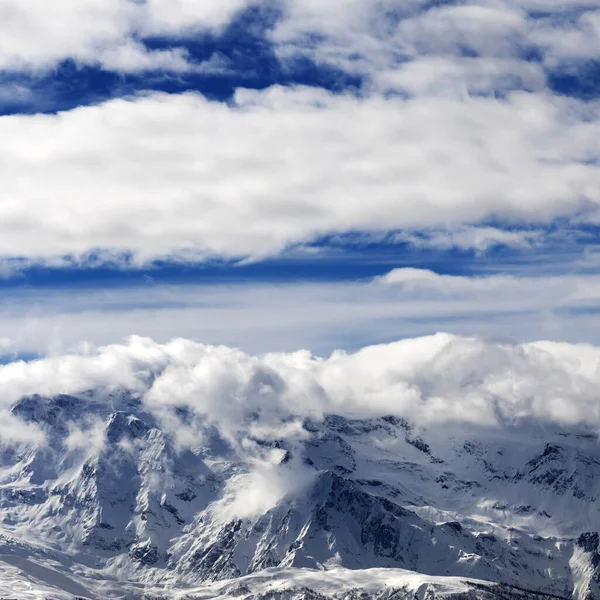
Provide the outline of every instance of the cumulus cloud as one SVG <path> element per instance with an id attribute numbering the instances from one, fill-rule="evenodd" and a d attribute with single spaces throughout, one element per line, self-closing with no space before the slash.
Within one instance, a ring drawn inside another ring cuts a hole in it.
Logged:
<path id="1" fill-rule="evenodd" d="M 270 37 L 280 57 L 285 60 L 304 55 L 319 63 L 366 75 L 394 67 L 398 62 L 441 53 L 458 54 L 466 49 L 488 57 L 513 57 L 523 47 L 534 48 L 550 62 L 559 58 L 592 58 L 598 56 L 596 3 L 573 0 L 569 2 L 531 2 L 527 0 L 489 0 L 469 4 L 433 5 L 422 0 L 332 0 L 328 2 L 309 0 L 280 0 L 265 5 L 280 15 Z M 72 59 L 77 63 L 126 72 L 146 70 L 150 68 L 177 71 L 194 68 L 182 48 L 186 41 L 206 32 L 218 32 L 244 10 L 262 5 L 252 0 L 192 0 L 136 2 L 132 0 L 98 0 L 46 2 L 39 0 L 25 4 L 16 0 L 3 2 L 0 14 L 0 70 L 36 70 L 52 68 L 63 60 Z M 157 37 L 171 40 L 172 50 L 149 50 L 139 41 Z"/>
<path id="2" fill-rule="evenodd" d="M 600 203 L 600 169 L 597 163 L 600 105 L 540 94 L 513 93 L 507 99 L 475 98 L 465 102 L 449 98 L 403 99 L 336 95 L 317 89 L 273 87 L 264 91 L 238 91 L 234 103 L 209 102 L 198 94 L 168 95 L 154 94 L 132 99 L 122 99 L 54 115 L 10 116 L 0 118 L 0 163 L 5 174 L 0 199 L 0 255 L 20 253 L 39 258 L 83 254 L 95 248 L 134 252 L 139 261 L 168 256 L 197 260 L 209 255 L 261 257 L 330 232 L 354 230 L 378 231 L 474 222 L 494 215 L 518 222 L 549 221 L 558 216 L 573 216 L 585 209 L 596 214 Z"/>
<path id="3" fill-rule="evenodd" d="M 138 2 L 131 0 L 62 0 L 50 3 L 39 0 L 26 3 L 10 0 L 0 6 L 0 71 L 38 71 L 52 68 L 68 58 L 79 64 L 123 72 L 135 72 L 154 69 L 173 71 L 192 70 L 198 66 L 189 61 L 185 50 L 180 47 L 164 50 L 150 50 L 138 40 L 150 37 L 176 37 L 218 30 L 230 21 L 237 12 L 250 4 L 247 0 L 180 0 L 176 2 L 157 0 Z"/>
<path id="4" fill-rule="evenodd" d="M 435 91 L 468 91 L 487 94 L 520 85 L 528 89 L 544 84 L 546 70 L 569 61 L 583 61 L 597 58 L 600 51 L 597 34 L 597 3 L 589 1 L 543 2 L 524 0 L 487 0 L 482 2 L 433 4 L 418 0 L 401 2 L 397 0 L 346 0 L 324 3 L 289 0 L 286 4 L 287 13 L 274 30 L 273 39 L 282 58 L 294 58 L 299 54 L 307 56 L 319 64 L 332 65 L 348 72 L 358 73 L 377 84 L 410 92 Z M 528 56 L 537 55 L 537 61 L 526 60 Z"/>
<path id="5" fill-rule="evenodd" d="M 225 347 L 211 347 L 180 339 L 161 346 L 148 339 L 132 338 L 127 344 L 102 347 L 92 354 L 40 360 L 30 364 L 0 366 L 0 379 L 3 391 L 3 411 L 25 391 L 78 393 L 91 388 L 109 388 L 127 383 L 144 399 L 146 409 L 160 417 L 181 407 L 199 417 L 200 430 L 210 424 L 247 456 L 253 477 L 244 482 L 249 491 L 281 477 L 280 485 L 287 487 L 286 474 L 275 470 L 281 459 L 281 450 L 255 444 L 258 427 L 266 439 L 302 440 L 305 435 L 300 422 L 305 418 L 320 419 L 326 414 L 339 414 L 351 417 L 376 417 L 391 414 L 406 418 L 419 427 L 434 427 L 447 422 L 507 428 L 528 421 L 559 425 L 600 426 L 600 411 L 596 391 L 600 382 L 600 348 L 592 346 L 541 342 L 517 345 L 439 334 L 365 348 L 351 355 L 338 351 L 325 360 L 306 352 L 266 354 L 258 357 Z M 53 390 L 49 390 L 44 375 L 50 368 L 54 373 Z M 170 422 L 172 435 L 178 436 L 177 419 Z M 80 443 L 79 435 L 71 436 L 71 446 Z"/>
<path id="6" fill-rule="evenodd" d="M 144 379 L 151 380 L 155 373 L 154 369 L 162 370 L 167 366 L 168 358 L 160 346 L 145 338 L 133 338 L 127 346 L 114 345 L 101 352 L 92 351 L 67 354 L 29 362 L 16 361 L 0 367 L 0 382 L 7 383 L 2 396 L 2 403 L 6 406 L 14 402 L 20 397 L 37 393 L 44 395 L 54 395 L 72 390 L 83 391 L 108 384 L 115 388 L 126 388 L 134 391 L 143 389 Z"/>

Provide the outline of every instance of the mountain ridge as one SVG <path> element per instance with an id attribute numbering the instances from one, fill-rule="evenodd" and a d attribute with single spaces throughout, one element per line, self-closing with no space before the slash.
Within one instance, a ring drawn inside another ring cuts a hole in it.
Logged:
<path id="1" fill-rule="evenodd" d="M 181 590 L 251 577 L 271 569 L 325 572 L 338 569 L 359 573 L 366 569 L 402 569 L 435 581 L 460 578 L 493 587 L 500 584 L 533 593 L 588 600 L 599 597 L 600 559 L 598 533 L 575 528 L 595 511 L 600 463 L 596 440 L 563 431 L 549 437 L 496 432 L 496 438 L 457 438 L 450 428 L 445 439 L 392 415 L 363 420 L 330 414 L 319 420 L 303 420 L 293 437 L 263 438 L 251 419 L 245 443 L 257 457 L 269 457 L 269 477 L 283 474 L 295 484 L 266 507 L 235 515 L 255 474 L 255 467 L 242 454 L 235 440 L 223 438 L 205 421 L 196 446 L 182 447 L 132 392 L 112 395 L 92 391 L 84 395 L 28 396 L 13 404 L 12 415 L 43 430 L 45 442 L 38 446 L 24 443 L 4 450 L 0 467 L 1 555 L 38 565 L 36 572 L 48 565 L 80 585 L 82 574 L 92 590 L 111 584 L 106 597 L 125 598 L 137 586 Z M 465 584 L 461 593 L 478 595 L 476 586 Z M 301 598 L 298 591 L 280 597 Z"/>

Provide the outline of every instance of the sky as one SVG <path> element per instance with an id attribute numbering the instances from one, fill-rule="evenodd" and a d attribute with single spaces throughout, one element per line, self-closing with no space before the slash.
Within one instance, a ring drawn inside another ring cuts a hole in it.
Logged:
<path id="1" fill-rule="evenodd" d="M 550 341 L 600 344 L 600 9 L 599 0 L 327 0 L 28 0 L 3 0 L 0 11 L 0 363 L 57 355 L 118 343 L 132 335 L 149 337 L 161 345 L 177 337 L 259 353 L 308 350 L 317 356 L 441 332 L 500 342 Z"/>

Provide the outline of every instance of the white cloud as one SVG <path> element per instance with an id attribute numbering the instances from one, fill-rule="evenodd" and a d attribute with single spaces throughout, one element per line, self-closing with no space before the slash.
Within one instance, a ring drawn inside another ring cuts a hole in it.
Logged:
<path id="1" fill-rule="evenodd" d="M 449 295 L 487 291 L 497 292 L 509 295 L 513 295 L 515 287 L 521 290 L 530 287 L 538 287 L 541 283 L 545 287 L 556 285 L 563 285 L 568 278 L 558 277 L 554 279 L 521 278 L 509 275 L 503 275 L 479 277 L 475 277 L 448 275 L 441 275 L 429 270 L 413 268 L 396 268 L 377 280 L 383 283 L 400 286 L 411 291 L 437 291 L 445 295 Z M 587 280 L 579 280 L 579 284 L 587 288 L 589 284 Z"/>
<path id="2" fill-rule="evenodd" d="M 553 67 L 570 65 L 572 69 L 578 66 L 572 64 L 572 60 L 596 60 L 600 54 L 600 10 L 581 13 L 576 19 L 566 19 L 562 22 L 557 22 L 550 17 L 545 20 L 541 26 L 532 31 L 532 40 L 545 51 L 545 59 L 548 65 Z"/>
<path id="3" fill-rule="evenodd" d="M 496 246 L 505 246 L 520 249 L 529 249 L 542 243 L 544 235 L 542 230 L 505 230 L 492 227 L 484 227 L 462 226 L 437 230 L 423 231 L 418 234 L 405 231 L 394 235 L 394 241 L 405 242 L 420 248 L 432 248 L 444 250 L 455 248 L 462 250 L 474 250 L 478 253 L 482 253 Z"/>
<path id="4" fill-rule="evenodd" d="M 423 0 L 331 0 L 324 2 L 309 0 L 282 0 L 266 6 L 280 10 L 282 14 L 271 34 L 277 52 L 285 60 L 304 55 L 317 62 L 369 77 L 395 70 L 400 62 L 444 55 L 458 55 L 466 49 L 478 52 L 483 64 L 473 72 L 486 72 L 488 78 L 496 69 L 488 63 L 490 58 L 506 60 L 499 70 L 514 69 L 513 76 L 538 79 L 540 74 L 526 73 L 528 67 L 515 60 L 521 47 L 537 48 L 549 65 L 565 59 L 588 59 L 598 57 L 596 1 L 538 2 L 526 0 L 491 0 L 431 7 Z M 262 4 L 251 0 L 149 0 L 143 3 L 132 0 L 61 0 L 55 2 L 6 0 L 0 8 L 0 70 L 50 70 L 63 60 L 72 59 L 78 64 L 125 72 L 134 72 L 155 69 L 179 71 L 195 68 L 183 50 L 186 41 L 206 32 L 218 32 L 242 11 Z M 158 36 L 175 44 L 171 50 L 148 50 L 139 41 Z M 528 12 L 546 11 L 546 18 L 532 18 Z M 576 20 L 569 13 L 583 10 Z M 425 65 L 415 67 L 421 74 Z"/>
<path id="5" fill-rule="evenodd" d="M 250 461 L 248 473 L 233 476 L 228 482 L 222 498 L 210 506 L 211 516 L 218 522 L 228 522 L 235 518 L 258 517 L 274 506 L 281 497 L 299 489 L 314 477 L 314 471 L 304 465 L 297 464 L 279 465 L 284 453 L 280 450 L 272 462 L 266 461 L 260 462 Z M 277 439 L 286 439 L 286 432 L 281 432 Z M 277 434 L 277 429 L 272 432 Z"/>
<path id="6" fill-rule="evenodd" d="M 519 222 L 548 221 L 560 215 L 575 215 L 585 207 L 596 212 L 600 199 L 600 169 L 597 165 L 600 105 L 539 94 L 513 93 L 505 100 L 478 97 L 465 101 L 448 98 L 391 99 L 338 96 L 308 88 L 285 89 L 276 87 L 260 92 L 238 91 L 234 105 L 206 101 L 200 94 L 152 95 L 128 100 L 116 100 L 55 115 L 10 116 L 0 118 L 0 164 L 5 175 L 0 193 L 0 256 L 23 253 L 36 258 L 85 253 L 93 248 L 134 251 L 140 260 L 169 255 L 198 258 L 208 255 L 259 256 L 276 253 L 288 245 L 310 240 L 322 233 L 355 230 L 384 231 L 479 221 L 493 215 Z"/>
<path id="7" fill-rule="evenodd" d="M 482 95 L 492 92 L 505 93 L 515 89 L 523 89 L 532 91 L 543 90 L 546 86 L 546 76 L 542 65 L 513 59 L 483 57 L 425 56 L 373 74 L 372 80 L 374 88 L 383 92 L 401 91 L 414 96 L 448 96 L 462 99 L 472 95 Z"/>
<path id="8" fill-rule="evenodd" d="M 467 49 L 488 56 L 509 58 L 514 56 L 518 50 L 516 46 L 525 32 L 527 26 L 525 14 L 521 10 L 508 7 L 499 2 L 490 6 L 484 6 L 473 4 L 461 4 L 440 6 L 400 22 L 394 36 L 404 43 L 408 43 L 420 54 L 440 54 L 459 55 Z"/>
<path id="9" fill-rule="evenodd" d="M 104 448 L 106 444 L 106 425 L 101 419 L 97 418 L 86 425 L 88 426 L 84 429 L 80 429 L 76 427 L 71 423 L 69 426 L 69 433 L 64 442 L 65 448 L 70 452 L 74 452 L 81 456 L 89 457 L 90 456 L 97 456 Z"/>
<path id="10" fill-rule="evenodd" d="M 250 4 L 247 0 L 150 0 L 146 2 L 131 0 L 58 0 L 54 2 L 35 0 L 24 3 L 17 0 L 5 0 L 0 7 L 0 70 L 17 71 L 24 70 L 39 71 L 53 68 L 63 60 L 71 59 L 80 64 L 125 72 L 132 72 L 156 69 L 179 71 L 193 69 L 183 50 L 177 48 L 170 50 L 148 50 L 136 40 L 151 36 L 178 37 L 217 30 L 227 24 L 237 12 Z"/>
<path id="11" fill-rule="evenodd" d="M 523 248 L 533 240 L 518 233 L 469 226 L 492 217 L 504 218 L 518 225 L 580 215 L 597 219 L 600 191 L 597 140 L 600 136 L 600 104 L 552 96 L 546 89 L 546 67 L 595 56 L 600 50 L 590 40 L 598 29 L 594 2 L 569 3 L 498 0 L 429 7 L 421 0 L 336 0 L 331 2 L 281 0 L 281 17 L 269 35 L 282 59 L 308 55 L 315 61 L 366 77 L 363 95 L 333 95 L 319 89 L 275 87 L 262 91 L 239 90 L 230 103 L 209 102 L 198 94 L 171 95 L 151 94 L 50 115 L 0 117 L 0 165 L 4 174 L 0 199 L 0 257 L 20 255 L 44 263 L 71 254 L 76 261 L 91 251 L 133 252 L 138 262 L 166 256 L 196 261 L 211 256 L 259 259 L 292 245 L 309 243 L 320 235 L 359 231 L 376 232 L 452 226 L 451 239 L 443 240 L 444 234 L 427 235 L 429 245 L 484 249 L 498 243 Z M 223 72 L 231 67 L 218 54 L 192 65 L 183 43 L 204 31 L 218 32 L 245 8 L 256 5 L 248 0 L 209 1 L 97 0 L 23 3 L 11 0 L 0 7 L 0 70 L 45 70 L 70 57 L 77 63 L 130 73 L 152 69 Z M 151 50 L 142 43 L 148 35 L 171 39 L 172 48 Z M 541 61 L 523 61 L 522 51 L 540 51 Z M 530 16 L 533 10 L 548 11 L 544 18 Z M 20 91 L 9 85 L 5 93 L 11 96 Z M 404 98 L 386 95 L 398 91 Z"/>
<path id="12" fill-rule="evenodd" d="M 16 444 L 24 443 L 29 444 L 40 445 L 45 443 L 45 436 L 38 426 L 34 424 L 25 423 L 15 417 L 7 411 L 5 407 L 0 410 L 0 447 L 4 448 Z"/>
<path id="13" fill-rule="evenodd" d="M 326 64 L 373 79 L 385 88 L 395 87 L 413 93 L 422 90 L 424 85 L 430 93 L 437 78 L 436 90 L 459 92 L 490 93 L 521 84 L 527 89 L 544 84 L 543 66 L 552 68 L 563 62 L 598 58 L 600 54 L 597 31 L 597 1 L 544 2 L 521 0 L 490 0 L 429 6 L 423 1 L 382 0 L 375 2 L 364 0 L 346 0 L 324 3 L 289 0 L 286 17 L 274 28 L 273 37 L 281 57 L 293 59 L 300 54 L 308 57 L 320 64 Z M 538 52 L 542 61 L 537 64 L 524 60 L 522 55 L 532 51 Z M 466 54 L 475 56 L 468 60 L 457 60 Z"/>
<path id="14" fill-rule="evenodd" d="M 132 339 L 128 344 L 107 346 L 89 355 L 58 357 L 27 364 L 0 366 L 0 380 L 3 390 L 3 413 L 11 401 L 32 389 L 45 393 L 76 393 L 101 386 L 120 386 L 126 381 L 145 398 L 146 409 L 160 416 L 175 406 L 186 407 L 199 418 L 200 431 L 209 424 L 215 425 L 224 437 L 237 441 L 238 448 L 256 468 L 247 483 L 252 503 L 264 501 L 264 495 L 255 492 L 270 481 L 277 496 L 279 484 L 289 485 L 283 472 L 274 473 L 273 468 L 281 460 L 281 451 L 264 449 L 254 443 L 248 426 L 252 421 L 268 437 L 288 439 L 292 444 L 306 436 L 299 425 L 290 426 L 290 418 L 320 418 L 329 412 L 354 417 L 374 417 L 389 414 L 406 417 L 420 427 L 452 422 L 498 427 L 534 419 L 539 422 L 600 427 L 600 408 L 596 399 L 600 378 L 600 349 L 595 346 L 543 343 L 516 345 L 440 334 L 365 348 L 353 354 L 337 352 L 327 359 L 316 358 L 306 352 L 253 356 L 224 347 L 210 347 L 179 339 L 161 346 L 147 339 Z M 53 371 L 52 390 L 48 389 L 47 372 Z M 174 436 L 178 433 L 177 419 L 170 421 Z"/>

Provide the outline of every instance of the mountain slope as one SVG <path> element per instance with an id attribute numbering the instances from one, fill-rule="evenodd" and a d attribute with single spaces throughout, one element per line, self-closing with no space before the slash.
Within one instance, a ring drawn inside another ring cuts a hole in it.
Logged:
<path id="1" fill-rule="evenodd" d="M 363 572 L 401 573 L 407 583 L 398 584 L 395 597 L 420 598 L 466 593 L 468 598 L 487 598 L 503 592 L 498 583 L 535 592 L 588 600 L 599 597 L 600 565 L 597 498 L 600 491 L 600 455 L 596 438 L 578 431 L 509 427 L 502 430 L 447 428 L 444 437 L 393 415 L 361 420 L 331 414 L 320 420 L 292 420 L 279 438 L 261 430 L 257 417 L 248 419 L 243 440 L 221 434 L 210 421 L 195 421 L 195 442 L 183 448 L 168 426 L 133 393 L 96 390 L 79 395 L 22 397 L 12 408 L 13 415 L 44 432 L 44 444 L 21 443 L 3 448 L 0 467 L 0 550 L 4 578 L 62 590 L 64 597 L 154 597 L 178 597 L 178 589 L 188 588 L 187 597 L 290 598 L 361 598 L 361 592 L 348 587 L 346 597 L 317 585 L 319 571 L 328 582 L 335 572 L 364 582 Z M 392 598 L 383 585 L 363 598 Z M 254 500 L 268 491 L 273 500 L 264 506 Z M 270 576 L 279 596 L 267 590 Z M 191 415 L 181 413 L 182 423 L 190 422 Z"/>

